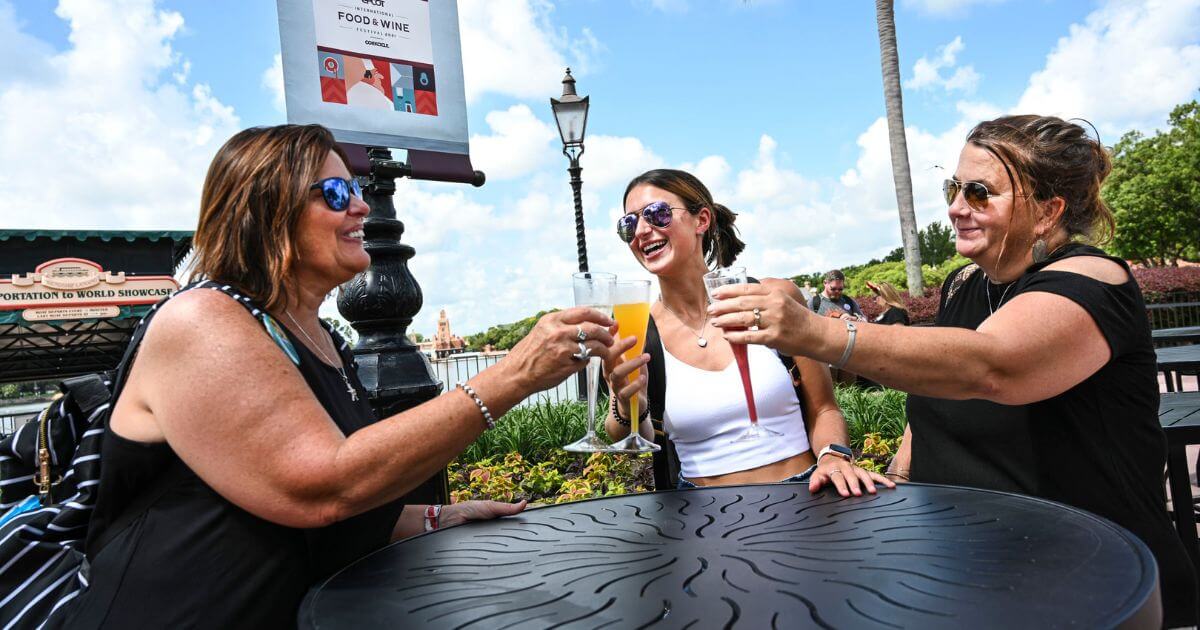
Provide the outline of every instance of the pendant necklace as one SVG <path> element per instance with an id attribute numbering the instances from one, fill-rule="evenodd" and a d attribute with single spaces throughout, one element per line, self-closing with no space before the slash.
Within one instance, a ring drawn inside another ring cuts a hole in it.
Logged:
<path id="1" fill-rule="evenodd" d="M 295 319 L 289 311 L 285 310 L 285 313 L 292 322 L 299 330 L 326 363 L 333 365 L 341 377 L 345 385 L 351 401 L 358 401 L 358 396 L 357 392 L 352 385 L 349 380 L 346 372 L 340 361 L 332 361 L 328 357 L 315 341 Z"/>
<path id="2" fill-rule="evenodd" d="M 987 295 L 989 310 L 989 316 L 994 314 L 995 308 L 1003 306 L 1003 301 L 1007 293 L 1015 283 L 1015 281 L 1008 284 L 1003 291 L 996 307 L 993 307 L 990 289 L 992 283 L 985 273 L 985 291 Z"/>
<path id="3" fill-rule="evenodd" d="M 699 330 L 693 329 L 684 322 L 684 320 L 663 301 L 660 294 L 659 300 L 668 311 L 697 338 L 696 343 L 701 348 L 706 348 L 708 344 L 707 340 L 702 334 L 706 328 L 709 316 L 706 309 L 704 320 Z"/>

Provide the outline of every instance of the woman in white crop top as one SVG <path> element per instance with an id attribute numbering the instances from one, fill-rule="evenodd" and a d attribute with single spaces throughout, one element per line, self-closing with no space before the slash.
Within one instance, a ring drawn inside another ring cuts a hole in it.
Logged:
<path id="1" fill-rule="evenodd" d="M 651 317 L 661 340 L 662 352 L 647 347 L 662 357 L 665 382 L 662 423 L 679 457 L 679 487 L 786 481 L 808 482 L 812 492 L 831 482 L 843 496 L 875 492 L 875 483 L 893 486 L 885 477 L 859 468 L 839 453 L 849 441 L 843 416 L 835 400 L 827 367 L 804 358 L 794 359 L 805 400 L 798 400 L 792 377 L 777 354 L 761 346 L 749 346 L 750 371 L 760 423 L 782 435 L 750 442 L 731 442 L 747 426 L 746 403 L 731 348 L 718 329 L 710 325 L 706 311 L 708 302 L 701 277 L 713 266 L 728 267 L 744 247 L 733 224 L 736 214 L 713 200 L 710 192 L 698 179 L 685 171 L 658 169 L 637 176 L 627 187 L 618 232 L 642 266 L 658 277 L 661 296 L 651 307 Z M 629 435 L 629 398 L 638 394 L 643 411 L 650 409 L 647 392 L 649 353 L 625 362 L 620 354 L 632 346 L 632 338 L 614 343 L 605 361 L 606 375 L 617 402 L 604 426 L 614 440 Z M 766 279 L 764 285 L 783 288 L 800 294 L 791 281 Z M 653 425 L 641 423 L 644 437 L 653 438 Z M 627 376 L 641 367 L 639 379 L 627 384 Z"/>

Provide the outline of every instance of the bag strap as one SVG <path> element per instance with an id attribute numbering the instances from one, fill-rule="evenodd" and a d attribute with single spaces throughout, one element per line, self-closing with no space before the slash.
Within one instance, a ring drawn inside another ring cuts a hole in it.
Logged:
<path id="1" fill-rule="evenodd" d="M 647 368 L 647 396 L 650 415 L 655 431 L 654 441 L 662 448 L 653 454 L 652 467 L 655 485 L 655 489 L 660 491 L 674 489 L 678 482 L 680 465 L 674 445 L 666 431 L 664 422 L 666 377 L 665 372 L 664 351 L 654 318 L 649 317 L 644 348 L 651 358 Z"/>

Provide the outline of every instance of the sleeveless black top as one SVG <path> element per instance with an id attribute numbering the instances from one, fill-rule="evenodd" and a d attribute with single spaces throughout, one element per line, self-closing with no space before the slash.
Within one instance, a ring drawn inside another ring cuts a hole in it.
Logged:
<path id="1" fill-rule="evenodd" d="M 993 489 L 1054 499 L 1105 517 L 1130 530 L 1148 545 L 1158 561 L 1166 625 L 1193 625 L 1196 619 L 1196 583 L 1190 561 L 1167 516 L 1163 474 L 1167 444 L 1157 417 L 1159 398 L 1155 356 L 1142 294 L 1132 277 L 1122 285 L 1112 285 L 1075 273 L 1042 270 L 1045 266 L 1068 257 L 1088 255 L 1109 258 L 1129 271 L 1125 262 L 1088 245 L 1072 244 L 1059 249 L 1048 260 L 1031 266 L 1020 278 L 1007 285 L 994 285 L 972 264 L 951 275 L 943 285 L 936 325 L 975 329 L 995 310 L 1021 293 L 1044 292 L 1064 296 L 1088 311 L 1111 348 L 1111 359 L 1099 371 L 1070 390 L 1049 399 L 1025 405 L 1005 405 L 982 400 L 946 400 L 914 395 L 908 397 L 907 412 L 912 432 L 911 480 Z"/>
<path id="2" fill-rule="evenodd" d="M 404 505 L 397 501 L 324 528 L 305 530 L 286 527 L 259 518 L 225 500 L 187 467 L 166 443 L 137 443 L 107 431 L 103 437 L 100 490 L 88 537 L 89 583 L 66 625 L 70 627 L 253 628 L 294 627 L 299 603 L 311 584 L 386 543 Z M 338 371 L 323 362 L 285 328 L 277 328 L 287 335 L 299 358 L 298 369 L 321 404 L 346 436 L 376 421 L 354 369 L 348 346 L 334 333 L 346 371 L 359 397 L 353 402 Z M 171 477 L 167 491 L 127 528 L 97 552 L 93 549 L 95 540 L 137 496 L 165 474 Z M 247 366 L 247 377 L 253 378 L 253 366 Z"/>

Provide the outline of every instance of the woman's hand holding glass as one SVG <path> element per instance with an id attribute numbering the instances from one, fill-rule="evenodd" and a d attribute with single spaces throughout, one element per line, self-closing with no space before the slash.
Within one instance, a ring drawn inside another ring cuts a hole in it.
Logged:
<path id="1" fill-rule="evenodd" d="M 635 395 L 639 397 L 638 409 L 647 409 L 648 402 L 647 393 L 648 378 L 646 370 L 640 368 L 647 367 L 651 355 L 644 353 L 629 360 L 624 360 L 623 353 L 631 349 L 638 341 L 633 337 L 623 337 L 612 344 L 605 355 L 603 367 L 606 381 L 615 401 L 618 417 L 628 420 L 631 416 L 632 409 L 631 400 Z M 631 382 L 629 376 L 640 369 L 639 376 Z"/>
<path id="2" fill-rule="evenodd" d="M 609 347 L 613 345 L 613 336 L 609 329 L 616 323 L 613 319 L 593 308 L 585 307 L 574 307 L 561 311 L 548 314 L 539 319 L 531 331 L 512 350 L 504 360 L 509 369 L 513 370 L 517 378 L 523 379 L 526 391 L 535 392 L 554 387 L 585 365 L 579 357 L 581 342 L 589 356 L 607 357 Z M 581 330 L 586 338 L 582 343 L 578 338 Z"/>
<path id="3" fill-rule="evenodd" d="M 714 290 L 712 296 L 714 300 L 708 308 L 714 326 L 721 328 L 724 336 L 731 343 L 751 343 L 764 345 L 790 356 L 810 356 L 818 337 L 818 325 L 823 318 L 798 301 L 787 291 L 765 281 L 761 284 L 727 285 Z M 757 326 L 757 330 L 750 330 L 751 326 Z"/>

